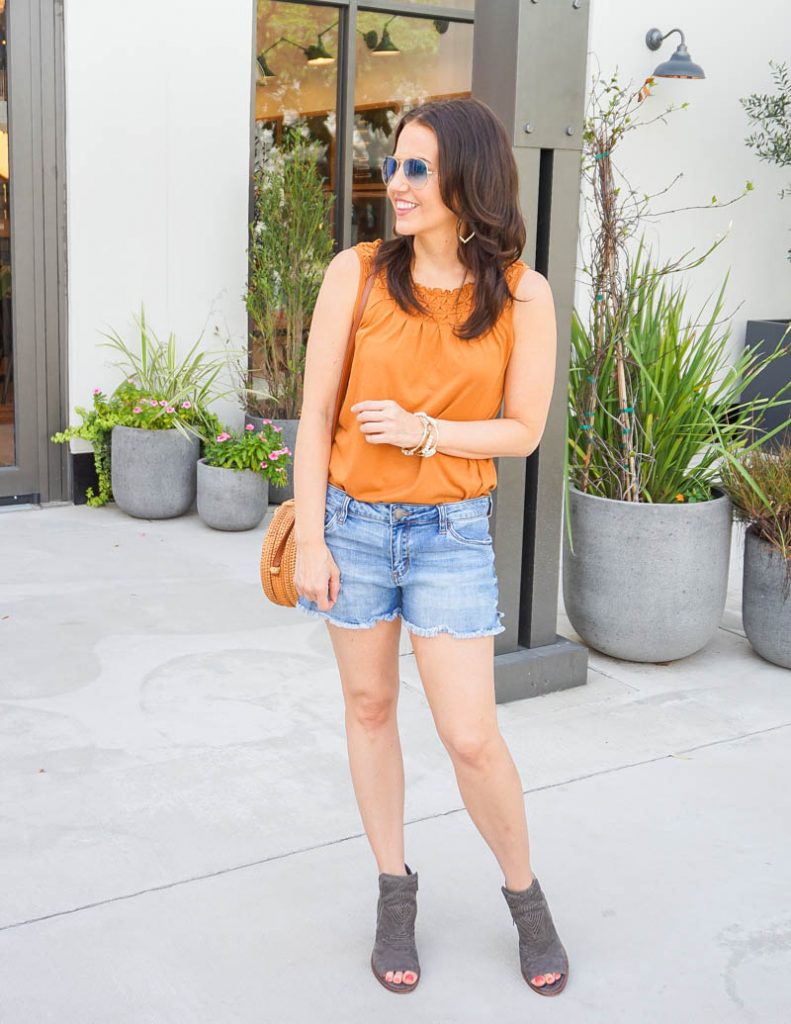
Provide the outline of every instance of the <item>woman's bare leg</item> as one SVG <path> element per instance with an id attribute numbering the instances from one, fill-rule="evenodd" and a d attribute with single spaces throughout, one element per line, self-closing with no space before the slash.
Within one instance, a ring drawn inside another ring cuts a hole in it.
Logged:
<path id="1" fill-rule="evenodd" d="M 340 672 L 344 696 L 347 744 L 352 781 L 364 828 L 381 873 L 405 875 L 404 850 L 404 769 L 397 723 L 397 702 L 400 685 L 398 659 L 401 619 L 397 618 L 391 621 L 381 621 L 370 629 L 352 630 L 327 624 Z M 385 980 L 398 984 L 412 984 L 417 979 L 413 971 L 387 971 Z"/>
<path id="2" fill-rule="evenodd" d="M 404 874 L 404 770 L 396 714 L 399 686 L 398 656 L 401 620 L 397 618 L 391 621 L 381 621 L 369 629 L 353 630 L 327 624 L 340 673 L 345 703 L 345 721 L 351 777 L 364 828 L 381 873 Z"/>
<path id="3" fill-rule="evenodd" d="M 458 639 L 446 633 L 430 637 L 412 636 L 412 643 L 424 688 L 440 738 L 450 755 L 463 801 L 474 823 L 493 852 L 503 872 L 507 888 L 516 891 L 528 888 L 533 881 L 523 789 L 516 767 L 498 726 L 494 688 L 494 658 L 493 637 Z M 548 974 L 532 980 L 539 985 L 552 983 L 560 975 Z"/>

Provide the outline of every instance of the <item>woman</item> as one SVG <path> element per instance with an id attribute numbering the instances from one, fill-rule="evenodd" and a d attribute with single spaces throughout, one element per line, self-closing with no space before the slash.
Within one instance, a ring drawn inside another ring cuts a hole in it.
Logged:
<path id="1" fill-rule="evenodd" d="M 537 447 L 545 425 L 554 381 L 556 332 L 553 300 L 546 279 L 519 260 L 526 234 L 519 208 L 517 170 L 505 129 L 488 106 L 474 99 L 427 102 L 404 115 L 396 129 L 394 155 L 383 160 L 383 176 L 395 215 L 396 237 L 388 242 L 362 243 L 335 256 L 326 271 L 312 319 L 294 471 L 297 555 L 295 575 L 299 609 L 326 620 L 342 683 L 351 776 L 363 823 L 380 872 L 376 938 L 370 963 L 377 979 L 392 992 L 412 992 L 420 975 L 414 932 L 418 876 L 404 863 L 404 773 L 396 719 L 400 619 L 410 633 L 418 668 L 440 738 L 450 754 L 465 807 L 504 871 L 502 891 L 519 931 L 520 966 L 529 986 L 543 995 L 557 995 L 567 983 L 568 961 L 537 879 L 531 871 L 522 784 L 496 721 L 493 635 L 502 632 L 489 519 L 496 480 L 493 457 L 525 457 Z M 354 361 L 335 439 L 330 434 L 348 334 L 369 273 L 375 277 L 356 336 Z"/>

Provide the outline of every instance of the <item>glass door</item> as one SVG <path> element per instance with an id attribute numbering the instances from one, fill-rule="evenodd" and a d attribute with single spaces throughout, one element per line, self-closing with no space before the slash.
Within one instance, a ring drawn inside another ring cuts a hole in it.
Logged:
<path id="1" fill-rule="evenodd" d="M 66 497 L 66 451 L 49 441 L 49 435 L 63 426 L 65 352 L 65 298 L 62 287 L 65 258 L 65 207 L 63 125 L 63 5 L 56 0 L 0 0 L 0 505 L 44 502 Z"/>

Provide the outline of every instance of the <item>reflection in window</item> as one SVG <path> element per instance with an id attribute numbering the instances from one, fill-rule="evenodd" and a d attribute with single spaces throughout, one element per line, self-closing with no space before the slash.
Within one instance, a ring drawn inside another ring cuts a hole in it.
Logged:
<path id="1" fill-rule="evenodd" d="M 255 126 L 254 167 L 259 169 L 282 142 L 284 129 L 292 125 L 320 147 L 319 166 L 328 190 L 335 190 L 336 85 L 337 81 L 338 9 L 323 6 L 259 0 L 257 17 Z"/>
<path id="2" fill-rule="evenodd" d="M 473 28 L 471 24 L 374 12 L 360 12 L 357 21 L 356 49 L 355 116 L 352 144 L 352 243 L 388 236 L 392 229 L 392 217 L 380 172 L 381 158 L 393 150 L 393 130 L 402 113 L 430 98 L 470 96 Z M 284 127 L 294 124 L 322 149 L 319 166 L 329 190 L 336 191 L 336 78 L 345 71 L 338 66 L 338 9 L 319 4 L 258 0 L 254 164 L 259 169 L 282 142 Z M 471 12 L 475 0 L 443 0 L 443 6 Z"/>
<path id="3" fill-rule="evenodd" d="M 357 76 L 355 87 L 354 174 L 352 225 L 352 242 L 388 237 L 392 232 L 392 212 L 380 174 L 381 158 L 393 150 L 393 129 L 403 113 L 428 99 L 470 96 L 473 28 L 470 24 L 452 23 L 442 19 L 422 19 L 367 12 L 360 14 L 358 21 Z M 456 4 L 471 9 L 473 4 Z"/>

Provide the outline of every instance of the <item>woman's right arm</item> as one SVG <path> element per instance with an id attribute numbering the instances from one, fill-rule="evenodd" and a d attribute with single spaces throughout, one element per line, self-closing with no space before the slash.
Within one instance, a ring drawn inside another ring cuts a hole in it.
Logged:
<path id="1" fill-rule="evenodd" d="M 298 427 L 293 470 L 295 505 L 295 534 L 297 549 L 295 584 L 298 593 L 315 602 L 321 610 L 328 610 L 336 600 L 339 586 L 339 572 L 324 541 L 324 519 L 332 429 L 336 401 L 361 273 L 359 257 L 352 248 L 337 253 L 327 268 L 315 305 L 307 344 L 302 405 Z"/>

